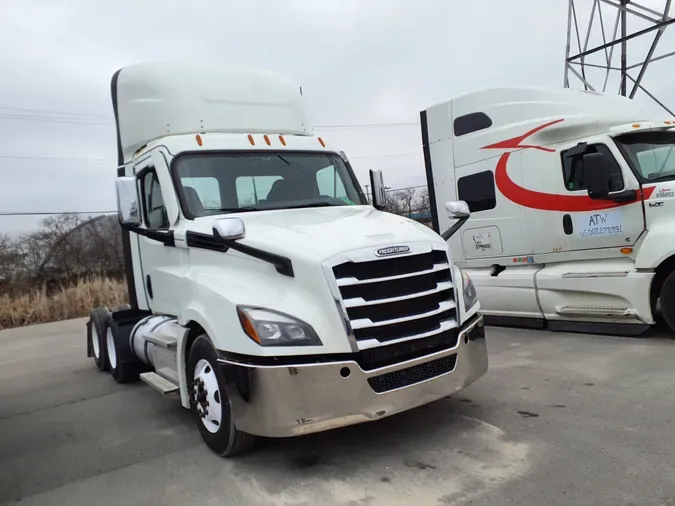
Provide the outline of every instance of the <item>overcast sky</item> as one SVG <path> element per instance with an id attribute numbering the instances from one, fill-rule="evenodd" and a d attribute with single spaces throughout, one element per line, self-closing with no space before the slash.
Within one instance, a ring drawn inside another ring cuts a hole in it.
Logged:
<path id="1" fill-rule="evenodd" d="M 70 211 L 101 211 L 114 210 L 115 137 L 109 87 L 111 75 L 121 66 L 143 60 L 189 59 L 260 66 L 282 72 L 302 86 L 311 119 L 320 133 L 343 146 L 364 184 L 370 167 L 383 169 L 388 187 L 399 188 L 425 184 L 418 120 L 419 110 L 475 88 L 522 84 L 562 86 L 567 20 L 567 0 L 251 0 L 246 1 L 202 0 L 195 2 L 172 0 L 0 0 L 0 212 Z M 652 64 L 643 84 L 675 109 L 675 58 Z M 30 230 L 36 226 L 38 218 L 0 217 L 0 231 Z M 629 65 L 643 58 L 650 39 L 630 47 Z M 675 51 L 675 27 L 665 33 L 658 52 Z M 588 22 L 591 0 L 578 0 L 580 25 Z M 643 4 L 662 8 L 666 0 L 642 0 Z M 648 26 L 639 20 L 629 24 L 629 32 Z M 602 43 L 599 30 L 590 44 Z M 616 94 L 617 80 L 610 81 L 610 91 Z M 589 61 L 602 64 L 602 52 Z M 348 127 L 376 123 L 377 127 Z M 604 6 L 607 17 L 614 10 Z"/>

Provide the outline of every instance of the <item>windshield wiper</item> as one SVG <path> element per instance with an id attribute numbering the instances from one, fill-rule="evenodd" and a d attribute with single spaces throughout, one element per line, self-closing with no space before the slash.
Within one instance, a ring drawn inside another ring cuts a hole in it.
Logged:
<path id="1" fill-rule="evenodd" d="M 309 208 L 316 207 L 334 207 L 343 205 L 341 204 L 332 204 L 328 202 L 317 202 L 316 203 L 312 203 L 302 204 L 293 206 L 283 207 L 286 209 Z"/>
<path id="2" fill-rule="evenodd" d="M 220 213 L 221 212 L 231 213 L 242 212 L 249 212 L 262 210 L 263 209 L 259 208 L 251 206 L 242 206 L 244 207 L 234 208 L 229 208 L 213 209 L 208 211 Z"/>
<path id="3" fill-rule="evenodd" d="M 665 175 L 654 178 L 651 178 L 646 181 L 650 183 L 675 179 L 675 173 Z"/>

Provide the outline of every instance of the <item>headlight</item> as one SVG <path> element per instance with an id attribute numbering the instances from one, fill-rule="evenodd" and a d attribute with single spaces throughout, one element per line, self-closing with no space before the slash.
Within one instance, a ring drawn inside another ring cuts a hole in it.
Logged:
<path id="1" fill-rule="evenodd" d="M 461 272 L 462 274 L 464 302 L 464 311 L 467 312 L 478 302 L 478 299 L 474 284 L 469 276 L 466 272 L 462 270 Z"/>
<path id="2" fill-rule="evenodd" d="M 243 330 L 249 337 L 261 346 L 301 346 L 322 345 L 321 341 L 311 326 L 299 320 L 284 314 L 267 309 L 239 306 L 237 310 Z"/>

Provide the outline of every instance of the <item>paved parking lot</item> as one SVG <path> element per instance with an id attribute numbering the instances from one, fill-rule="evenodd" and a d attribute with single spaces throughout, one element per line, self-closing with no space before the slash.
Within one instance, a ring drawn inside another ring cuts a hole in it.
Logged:
<path id="1" fill-rule="evenodd" d="M 0 503 L 58 506 L 151 505 L 410 505 L 422 506 L 451 505 L 675 505 L 675 340 L 662 336 L 633 339 L 489 328 L 488 337 L 491 364 L 489 374 L 455 397 L 381 421 L 302 438 L 264 441 L 255 452 L 230 461 L 213 456 L 203 445 L 189 415 L 174 401 L 165 399 L 143 384 L 119 386 L 84 356 L 84 319 L 0 332 Z"/>

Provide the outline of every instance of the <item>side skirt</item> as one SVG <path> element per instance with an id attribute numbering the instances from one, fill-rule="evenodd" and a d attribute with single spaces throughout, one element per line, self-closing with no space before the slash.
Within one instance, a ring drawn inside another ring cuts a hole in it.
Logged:
<path id="1" fill-rule="evenodd" d="M 652 326 L 645 324 L 625 324 L 569 321 L 561 320 L 550 321 L 542 318 L 528 318 L 496 316 L 483 315 L 487 326 L 521 328 L 547 330 L 557 332 L 565 332 L 633 337 L 640 336 L 647 332 Z"/>

